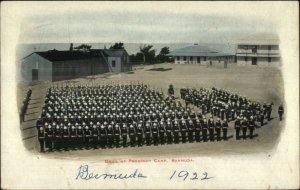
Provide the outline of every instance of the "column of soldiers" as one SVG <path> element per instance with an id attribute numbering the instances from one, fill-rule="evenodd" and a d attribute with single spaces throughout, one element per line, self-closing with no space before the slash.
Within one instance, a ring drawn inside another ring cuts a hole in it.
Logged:
<path id="1" fill-rule="evenodd" d="M 81 85 L 69 87 L 53 87 L 49 88 L 45 99 L 45 104 L 43 108 L 41 116 L 37 122 L 38 137 L 41 145 L 41 152 L 45 147 L 49 149 L 58 148 L 62 145 L 83 143 L 81 144 L 105 147 L 115 147 L 131 145 L 131 146 L 156 144 L 187 142 L 200 141 L 202 132 L 202 140 L 207 141 L 208 130 L 211 131 L 209 124 L 200 113 L 196 114 L 189 109 L 182 106 L 180 102 L 176 102 L 174 96 L 164 97 L 163 93 L 150 89 L 145 85 L 141 84 L 119 85 L 113 85 L 94 86 L 83 86 Z M 227 122 L 217 123 L 216 131 L 218 140 L 222 139 L 227 140 L 227 130 L 228 126 Z M 221 129 L 223 132 L 221 136 Z"/>
<path id="2" fill-rule="evenodd" d="M 208 121 L 209 128 L 211 129 L 210 134 L 211 138 L 213 135 L 213 129 L 215 129 L 218 136 L 219 130 L 220 120 L 226 123 L 230 121 L 234 121 L 234 125 L 236 132 L 236 139 L 240 139 L 240 133 L 242 130 L 242 136 L 245 140 L 247 135 L 247 130 L 249 130 L 249 135 L 252 140 L 255 128 L 260 125 L 261 126 L 265 125 L 265 120 L 270 121 L 271 117 L 273 103 L 267 104 L 261 104 L 257 102 L 253 101 L 241 96 L 229 92 L 224 90 L 213 88 L 209 90 L 202 88 L 198 89 L 200 90 L 194 89 L 182 88 L 180 90 L 181 98 L 184 99 L 187 106 L 190 104 L 194 105 L 201 109 L 203 116 L 210 112 L 211 116 L 209 119 L 213 121 Z M 218 122 L 214 123 L 213 117 L 218 117 Z"/>
<path id="3" fill-rule="evenodd" d="M 25 118 L 25 115 L 28 108 L 29 102 L 31 98 L 32 91 L 33 90 L 29 89 L 26 94 L 26 96 L 23 100 L 23 104 L 21 108 L 20 117 L 20 122 L 24 122 Z"/>

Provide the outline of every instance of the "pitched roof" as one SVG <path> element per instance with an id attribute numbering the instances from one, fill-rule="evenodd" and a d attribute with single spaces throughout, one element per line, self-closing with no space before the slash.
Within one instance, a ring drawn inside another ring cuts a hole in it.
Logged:
<path id="1" fill-rule="evenodd" d="M 126 50 L 124 49 L 117 49 L 119 50 L 113 49 L 104 49 L 104 51 L 108 56 L 113 57 L 120 57 L 124 55 L 124 54 L 128 54 Z"/>
<path id="2" fill-rule="evenodd" d="M 206 46 L 200 45 L 192 45 L 194 46 L 189 46 L 184 48 L 178 49 L 173 51 L 168 54 L 170 56 L 201 56 L 212 57 L 229 56 L 233 54 L 231 54 L 225 53 L 216 51 L 216 50 L 211 49 Z"/>
<path id="3" fill-rule="evenodd" d="M 62 61 L 75 60 L 87 59 L 103 57 L 103 53 L 102 55 L 101 53 L 102 50 L 89 51 L 87 52 L 81 51 L 64 51 L 52 50 L 48 50 L 50 51 L 39 52 L 35 52 L 35 53 L 48 60 L 52 62 Z"/>

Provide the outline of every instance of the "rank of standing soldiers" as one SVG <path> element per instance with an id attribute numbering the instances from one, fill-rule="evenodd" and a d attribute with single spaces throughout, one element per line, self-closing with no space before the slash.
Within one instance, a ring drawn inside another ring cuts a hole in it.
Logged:
<path id="1" fill-rule="evenodd" d="M 20 115 L 20 121 L 21 123 L 24 122 L 25 118 L 25 115 L 28 108 L 29 102 L 31 98 L 32 91 L 33 90 L 29 89 L 26 94 L 26 96 L 23 101 L 23 104 L 21 108 Z"/>
<path id="2" fill-rule="evenodd" d="M 212 133 L 213 135 L 214 129 L 219 133 L 219 125 L 220 120 L 227 121 L 234 121 L 234 127 L 236 131 L 236 139 L 240 139 L 240 132 L 242 129 L 242 138 L 246 140 L 247 130 L 249 130 L 249 135 L 252 140 L 253 134 L 256 127 L 264 125 L 265 120 L 270 121 L 271 117 L 273 103 L 268 104 L 264 103 L 263 105 L 257 102 L 250 100 L 245 97 L 240 96 L 229 92 L 224 90 L 214 88 L 210 91 L 202 88 L 199 90 L 194 89 L 182 88 L 180 91 L 181 98 L 185 100 L 186 105 L 192 104 L 196 106 L 202 110 L 202 114 L 210 113 L 211 115 L 208 121 L 208 125 L 210 136 L 213 139 Z M 214 117 L 218 117 L 218 121 L 214 124 Z"/>
<path id="3" fill-rule="evenodd" d="M 45 148 L 50 150 L 54 148 L 59 150 L 62 146 L 64 147 L 82 144 L 86 146 L 101 147 L 137 146 L 156 144 L 187 142 L 199 141 L 207 141 L 207 135 L 213 142 L 215 133 L 218 141 L 222 139 L 227 140 L 228 117 L 220 119 L 214 123 L 213 118 L 206 119 L 205 114 L 210 111 L 214 115 L 222 112 L 221 109 L 210 109 L 211 104 L 205 102 L 204 104 L 209 107 L 203 108 L 201 112 L 196 113 L 192 111 L 187 107 L 182 106 L 180 102 L 175 100 L 174 96 L 170 95 L 165 98 L 162 92 L 158 92 L 150 89 L 147 85 L 141 84 L 125 84 L 119 85 L 108 84 L 104 85 L 92 86 L 83 85 L 59 87 L 53 87 L 49 88 L 47 94 L 41 117 L 37 121 L 38 136 L 42 152 Z M 190 102 L 198 104 L 195 98 L 195 90 L 187 90 L 184 97 L 186 101 L 189 96 Z M 209 93 L 209 100 L 212 100 L 213 94 L 218 97 L 218 92 L 213 88 L 213 93 Z M 168 90 L 171 91 L 174 95 L 174 90 Z M 208 92 L 204 90 L 200 92 Z"/>

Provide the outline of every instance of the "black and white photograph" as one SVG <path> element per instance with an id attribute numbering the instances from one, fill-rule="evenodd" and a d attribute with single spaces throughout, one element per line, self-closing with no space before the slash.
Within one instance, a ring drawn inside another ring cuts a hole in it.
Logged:
<path id="1" fill-rule="evenodd" d="M 299 11 L 299 3 L 290 1 L 248 2 L 183 2 L 179 1 L 109 2 L 64 2 L 3 2 L 1 8 L 1 167 L 2 188 L 7 189 L 244 189 L 299 189 Z"/>

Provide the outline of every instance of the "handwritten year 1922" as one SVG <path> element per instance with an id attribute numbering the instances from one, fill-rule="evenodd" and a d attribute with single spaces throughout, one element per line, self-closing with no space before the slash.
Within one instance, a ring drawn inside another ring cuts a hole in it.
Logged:
<path id="1" fill-rule="evenodd" d="M 199 173 L 195 172 L 191 172 L 184 170 L 179 171 L 175 170 L 172 174 L 169 179 L 171 180 L 177 178 L 182 179 L 184 182 L 186 179 L 191 180 L 207 180 L 212 178 L 214 177 L 209 177 L 207 172 Z"/>

